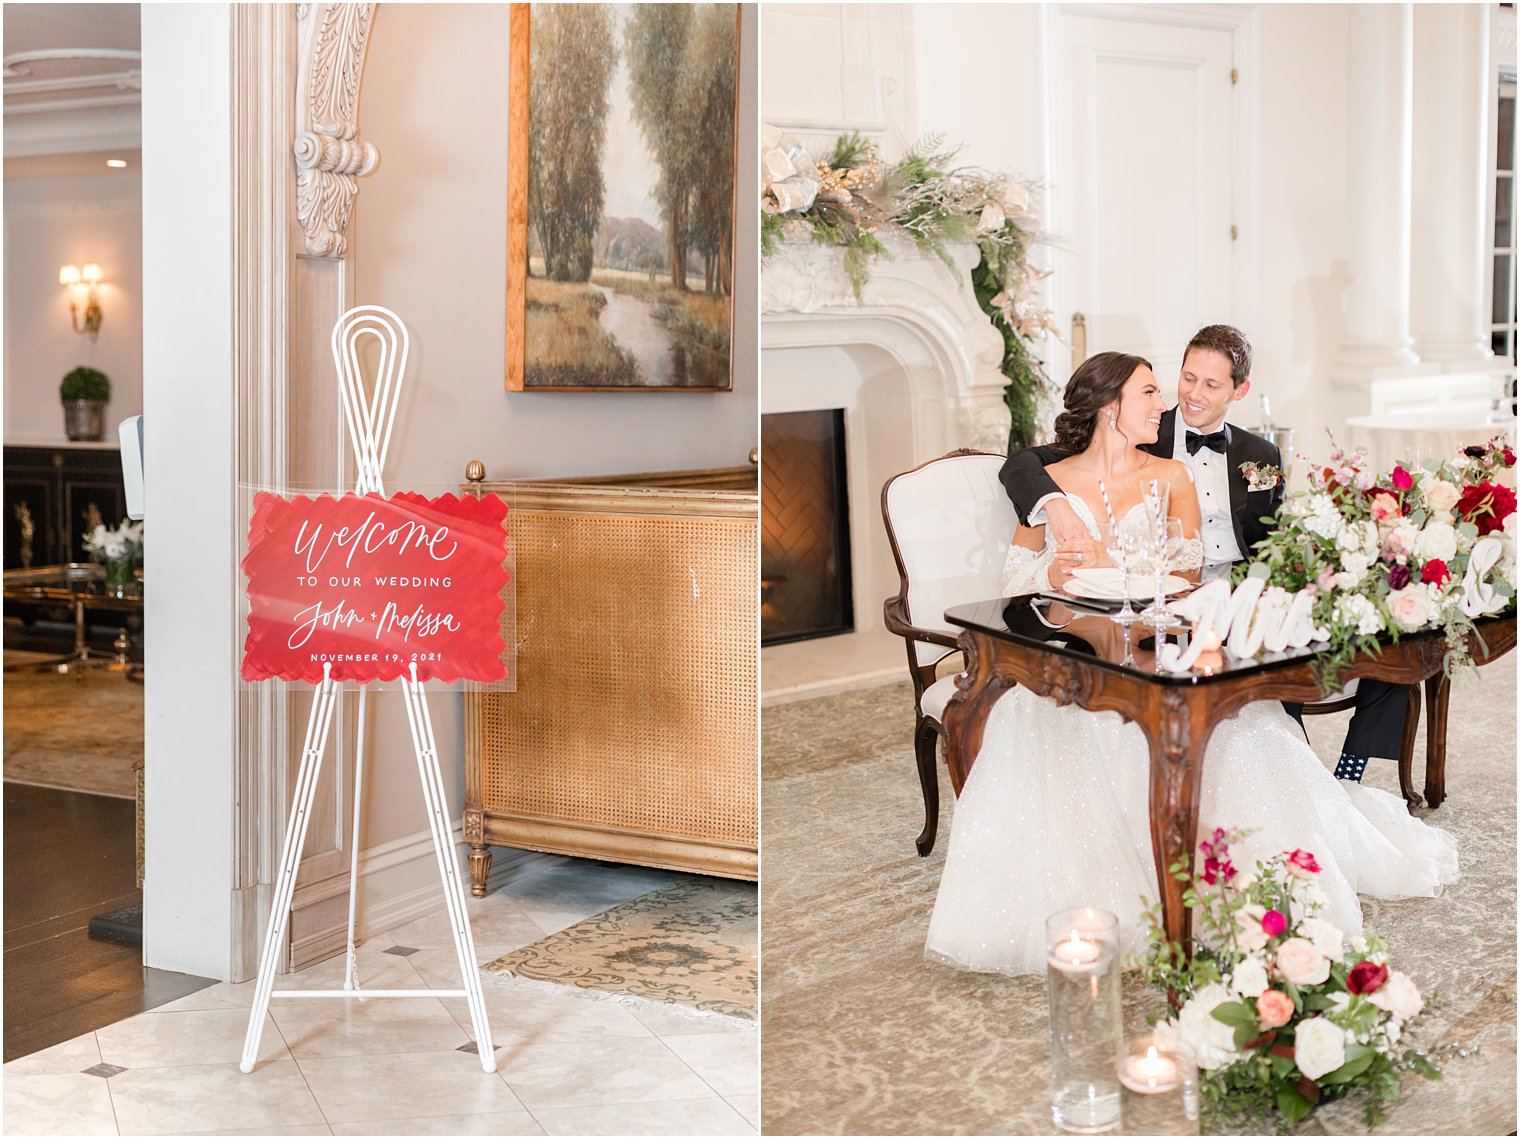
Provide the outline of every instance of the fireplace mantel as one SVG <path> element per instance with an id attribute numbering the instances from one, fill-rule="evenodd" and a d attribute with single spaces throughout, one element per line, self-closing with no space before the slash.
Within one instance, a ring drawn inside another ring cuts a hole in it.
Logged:
<path id="1" fill-rule="evenodd" d="M 1006 446 L 1009 417 L 1002 398 L 1007 379 L 1001 374 L 1002 340 L 976 301 L 970 275 L 981 255 L 973 242 L 955 243 L 946 248 L 955 269 L 905 239 L 887 236 L 888 255 L 871 261 L 869 279 L 856 300 L 840 249 L 795 239 L 784 241 L 763 261 L 761 289 L 764 350 L 810 347 L 877 348 L 894 358 L 907 375 L 914 395 L 913 449 L 927 458 L 957 447 L 1002 451 Z"/>

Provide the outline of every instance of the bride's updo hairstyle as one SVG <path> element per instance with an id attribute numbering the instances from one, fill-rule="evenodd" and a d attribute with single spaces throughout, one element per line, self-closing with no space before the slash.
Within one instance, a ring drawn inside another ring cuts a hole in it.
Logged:
<path id="1" fill-rule="evenodd" d="M 1103 409 L 1118 400 L 1126 383 L 1139 367 L 1151 367 L 1150 362 L 1136 355 L 1110 351 L 1096 354 L 1085 360 L 1073 374 L 1065 390 L 1063 403 L 1064 409 L 1056 418 L 1054 424 L 1054 446 L 1073 455 L 1087 450 Z"/>

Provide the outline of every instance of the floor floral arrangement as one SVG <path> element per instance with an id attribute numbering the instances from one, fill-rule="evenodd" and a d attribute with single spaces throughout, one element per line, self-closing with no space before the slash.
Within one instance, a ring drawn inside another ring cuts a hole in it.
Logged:
<path id="1" fill-rule="evenodd" d="M 1403 1033 L 1426 1007 L 1426 1000 L 1410 977 L 1392 967 L 1386 945 L 1380 937 L 1344 937 L 1342 930 L 1317 915 L 1326 900 L 1315 879 L 1320 869 L 1312 852 L 1294 849 L 1257 864 L 1255 873 L 1235 868 L 1229 850 L 1245 833 L 1217 829 L 1200 846 L 1201 874 L 1181 860 L 1171 868 L 1197 927 L 1193 958 L 1163 934 L 1158 907 L 1149 914 L 1149 951 L 1140 964 L 1148 981 L 1176 996 L 1178 1013 L 1158 1026 L 1158 1032 L 1186 1043 L 1198 1064 L 1205 1126 L 1261 1125 L 1273 1120 L 1292 1128 L 1320 1104 L 1351 1095 L 1361 1096 L 1369 1127 L 1381 1120 L 1385 1106 L 1398 1101 L 1406 1073 L 1440 1080 L 1435 1055 L 1407 1045 Z"/>
<path id="2" fill-rule="evenodd" d="M 1004 340 L 1002 372 L 1009 380 L 1004 397 L 1011 414 L 1009 451 L 1034 443 L 1040 402 L 1051 386 L 1034 346 L 1055 328 L 1052 313 L 1037 298 L 1038 280 L 1049 274 L 1029 263 L 1030 248 L 1042 238 L 1033 201 L 1036 184 L 976 167 L 954 165 L 960 148 L 944 144 L 943 135 L 926 136 L 895 164 L 882 161 L 873 143 L 852 132 L 839 136 L 827 158 L 813 159 L 797 141 L 768 126 L 762 130 L 762 257 L 771 254 L 783 240 L 807 240 L 844 249 L 844 266 L 859 300 L 874 258 L 890 255 L 880 235 L 897 232 L 950 265 L 947 244 L 975 240 L 982 258 L 971 275 L 978 302 Z"/>
<path id="3" fill-rule="evenodd" d="M 1274 531 L 1255 550 L 1252 563 L 1239 569 L 1238 576 L 1266 577 L 1270 590 L 1309 594 L 1313 599 L 1312 621 L 1328 632 L 1328 649 L 1321 666 L 1326 684 L 1358 653 L 1376 650 L 1377 638 L 1414 632 L 1435 625 L 1445 629 L 1448 645 L 1447 670 L 1469 662 L 1473 618 L 1512 609 L 1516 593 L 1516 494 L 1497 480 L 1498 472 L 1513 467 L 1516 457 L 1501 435 L 1449 459 L 1399 465 L 1381 475 L 1366 468 L 1366 455 L 1332 446 L 1329 464 L 1309 467 L 1309 489 L 1288 496 L 1277 516 Z M 1247 479 L 1259 482 L 1275 473 L 1245 466 Z"/>

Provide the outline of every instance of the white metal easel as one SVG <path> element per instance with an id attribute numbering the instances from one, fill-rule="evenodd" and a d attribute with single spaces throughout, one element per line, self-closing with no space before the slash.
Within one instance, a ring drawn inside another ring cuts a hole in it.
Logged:
<path id="1" fill-rule="evenodd" d="M 365 991 L 360 985 L 355 952 L 355 923 L 363 776 L 366 687 L 359 690 L 351 851 L 351 877 L 344 984 L 337 990 L 273 990 L 273 980 L 286 935 L 296 878 L 337 695 L 330 664 L 324 664 L 324 675 L 311 709 L 240 1066 L 248 1074 L 255 1064 L 270 998 L 467 998 L 482 1070 L 495 1072 L 495 1058 L 458 863 L 425 691 L 413 663 L 408 677 L 400 681 L 417 761 L 422 792 L 464 986 L 461 990 L 410 989 Z M 358 469 L 355 493 L 384 493 L 381 475 L 393 427 L 409 349 L 409 336 L 403 322 L 391 311 L 378 306 L 360 306 L 346 312 L 334 328 L 331 342 L 348 433 L 356 453 Z M 374 392 L 367 393 L 358 360 L 358 342 L 366 336 L 379 340 L 381 351 Z"/>

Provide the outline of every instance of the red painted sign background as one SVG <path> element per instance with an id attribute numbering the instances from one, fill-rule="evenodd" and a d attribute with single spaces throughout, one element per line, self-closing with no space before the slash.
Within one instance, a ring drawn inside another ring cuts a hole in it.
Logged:
<path id="1" fill-rule="evenodd" d="M 244 569 L 250 608 L 241 676 L 248 681 L 277 678 L 320 683 L 327 663 L 334 679 L 361 682 L 409 677 L 414 663 L 419 680 L 495 682 L 506 677 L 500 628 L 506 572 L 505 502 L 495 496 L 427 498 L 419 494 L 284 497 L 264 492 L 255 497 Z"/>

